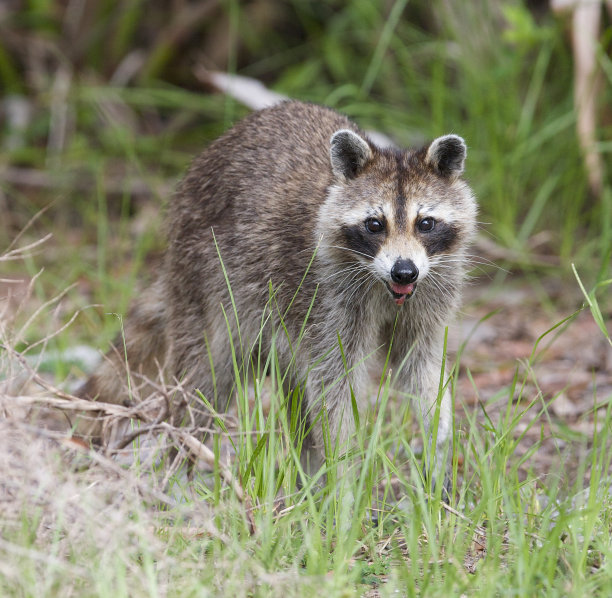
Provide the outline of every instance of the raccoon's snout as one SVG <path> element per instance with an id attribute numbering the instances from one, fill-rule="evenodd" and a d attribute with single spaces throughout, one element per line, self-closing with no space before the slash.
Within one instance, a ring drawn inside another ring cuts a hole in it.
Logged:
<path id="1" fill-rule="evenodd" d="M 408 297 L 412 296 L 416 287 L 419 271 L 417 267 L 412 260 L 406 259 L 398 259 L 392 267 L 390 272 L 392 281 L 391 283 L 387 282 L 388 288 L 396 304 L 401 306 Z"/>
<path id="2" fill-rule="evenodd" d="M 398 259 L 392 267 L 390 272 L 392 281 L 400 285 L 406 285 L 415 282 L 418 278 L 419 274 L 419 270 L 412 260 L 406 259 Z"/>

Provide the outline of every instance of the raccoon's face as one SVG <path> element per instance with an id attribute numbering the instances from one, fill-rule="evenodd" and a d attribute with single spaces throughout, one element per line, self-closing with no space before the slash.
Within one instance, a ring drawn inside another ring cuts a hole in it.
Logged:
<path id="1" fill-rule="evenodd" d="M 429 288 L 444 293 L 444 282 L 453 279 L 453 274 L 462 272 L 464 248 L 472 235 L 475 225 L 476 203 L 468 186 L 460 177 L 464 167 L 466 148 L 464 141 L 459 136 L 449 135 L 437 139 L 417 152 L 384 150 L 374 147 L 353 131 L 341 130 L 333 135 L 331 141 L 331 164 L 336 180 L 319 214 L 319 231 L 323 233 L 322 254 L 324 259 L 336 262 L 338 270 L 348 273 L 344 280 L 351 285 L 362 272 L 370 280 L 375 279 L 385 286 L 391 299 L 399 306 L 414 294 L 420 282 L 429 277 L 431 284 Z"/>

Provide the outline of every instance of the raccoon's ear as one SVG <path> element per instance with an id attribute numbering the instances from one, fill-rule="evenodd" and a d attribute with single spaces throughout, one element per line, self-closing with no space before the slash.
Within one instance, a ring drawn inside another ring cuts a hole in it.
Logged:
<path id="1" fill-rule="evenodd" d="M 346 129 L 342 129 L 335 132 L 332 136 L 330 142 L 330 158 L 333 173 L 339 178 L 350 179 L 354 178 L 372 157 L 372 151 L 368 143 L 361 137 L 353 131 Z"/>
<path id="2" fill-rule="evenodd" d="M 463 173 L 467 149 L 465 142 L 460 136 L 450 134 L 436 139 L 429 145 L 425 159 L 427 164 L 431 166 L 442 176 L 455 178 L 459 176 Z"/>

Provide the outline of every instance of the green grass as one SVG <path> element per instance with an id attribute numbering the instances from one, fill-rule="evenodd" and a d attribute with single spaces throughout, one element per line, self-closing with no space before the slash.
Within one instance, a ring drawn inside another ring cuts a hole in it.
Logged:
<path id="1" fill-rule="evenodd" d="M 522 267 L 544 305 L 553 302 L 540 281 L 552 268 L 530 265 L 532 251 L 560 257 L 553 271 L 569 289 L 582 289 L 587 306 L 608 341 L 612 205 L 609 178 L 601 199 L 590 198 L 575 135 L 571 54 L 560 23 L 547 16 L 537 20 L 519 3 L 391 2 L 278 3 L 278 21 L 253 20 L 252 8 L 237 2 L 221 3 L 207 22 L 186 23 L 174 46 L 165 35 L 177 26 L 158 3 L 90 2 L 94 20 L 72 33 L 54 0 L 38 0 L 0 23 L 0 87 L 29 101 L 32 115 L 15 146 L 2 143 L 0 167 L 45 170 L 52 182 L 41 188 L 0 182 L 0 239 L 3 248 L 38 213 L 24 240 L 55 234 L 39 253 L 19 262 L 0 262 L 3 278 L 35 277 L 31 295 L 15 324 L 18 331 L 40 305 L 76 284 L 65 297 L 42 309 L 20 334 L 9 338 L 22 351 L 68 323 L 76 309 L 83 310 L 73 325 L 44 343 L 50 355 L 84 341 L 102 349 L 117 332 L 131 298 L 143 288 L 137 281 L 156 268 L 152 256 L 164 247 L 159 215 L 191 157 L 246 111 L 233 102 L 200 89 L 190 70 L 203 42 L 217 30 L 226 30 L 230 39 L 222 68 L 259 78 L 289 96 L 333 105 L 365 126 L 388 133 L 407 146 L 453 131 L 468 141 L 468 177 L 480 201 L 483 234 L 523 256 Z M 0 485 L 15 482 L 7 509 L 0 512 L 0 594 L 10 596 L 353 596 L 492 596 L 607 596 L 612 586 L 610 468 L 611 406 L 594 391 L 594 437 L 573 432 L 549 416 L 550 398 L 540 394 L 534 366 L 550 339 L 578 324 L 571 320 L 551 324 L 529 359 L 517 366 L 513 383 L 474 410 L 466 407 L 453 440 L 453 500 L 447 509 L 421 483 L 422 464 L 409 443 L 412 413 L 390 396 L 386 377 L 380 383 L 379 411 L 361 421 L 348 476 L 334 484 L 337 458 L 329 455 L 327 482 L 321 487 L 304 481 L 294 444 L 297 425 L 290 408 L 301 396 L 284 396 L 275 357 L 267 355 L 273 399 L 265 410 L 261 376 L 240 372 L 239 433 L 232 436 L 236 457 L 230 468 L 248 497 L 241 501 L 223 479 L 225 418 L 217 418 L 216 465 L 212 474 L 180 470 L 161 486 L 169 461 L 152 464 L 144 453 L 137 456 L 138 467 L 120 469 L 91 457 L 75 462 L 58 448 L 41 449 L 38 434 L 14 424 L 21 435 L 0 452 L 11 457 Z M 515 452 L 526 427 L 539 427 L 551 422 L 557 439 L 577 449 L 580 459 L 567 464 L 561 448 L 553 470 L 543 473 L 537 465 L 538 442 L 520 457 Z M 127 85 L 110 80 L 122 60 L 133 50 L 144 51 L 144 64 Z M 59 56 L 26 68 L 21 49 L 43 39 Z M 58 380 L 83 373 L 53 356 L 43 367 Z M 70 84 L 64 99 L 54 96 L 52 81 L 62 65 L 70 64 Z M 49 132 L 58 128 L 58 106 L 69 116 L 63 146 L 49 147 Z M 606 77 L 600 101 L 610 105 L 612 72 L 604 47 L 600 59 Z M 442 377 L 456 395 L 462 355 Z M 130 193 L 128 179 L 135 176 L 153 189 L 149 194 Z M 610 152 L 608 123 L 598 131 L 604 157 Z M 379 525 L 372 525 L 370 510 L 376 488 Z M 3 376 L 9 371 L 7 351 L 0 353 Z M 508 275 L 501 273 L 490 284 L 506 285 Z M 4 121 L 4 139 L 15 133 Z M 254 402 L 245 394 L 254 386 Z"/>
<path id="2" fill-rule="evenodd" d="M 161 500 L 154 492 L 170 463 L 165 452 L 154 466 L 137 442 L 132 448 L 135 464 L 124 470 L 94 459 L 88 468 L 70 466 L 57 450 L 39 457 L 35 439 L 10 466 L 17 471 L 27 458 L 37 461 L 36 474 L 19 473 L 13 480 L 13 517 L 4 515 L 0 545 L 1 562 L 10 575 L 0 575 L 2 595 L 184 596 L 188 595 L 305 596 L 315 591 L 327 596 L 378 595 L 534 595 L 561 596 L 606 595 L 612 583 L 610 532 L 612 513 L 610 489 L 612 410 L 610 403 L 599 405 L 593 436 L 573 482 L 567 479 L 561 452 L 555 469 L 545 474 L 536 466 L 538 443 L 519 459 L 514 452 L 527 428 L 547 421 L 549 402 L 526 389 L 535 381 L 532 366 L 548 337 L 565 323 L 561 321 L 541 336 L 527 367 L 517 369 L 513 384 L 481 407 L 483 416 L 467 411 L 453 438 L 452 498 L 448 506 L 442 505 L 439 490 L 429 495 L 421 480 L 422 460 L 414 454 L 405 431 L 411 415 L 405 404 L 390 396 L 388 375 L 379 384 L 378 411 L 362 419 L 354 451 L 343 460 L 343 478 L 334 476 L 339 457 L 330 452 L 323 471 L 328 475 L 322 485 L 304 476 L 295 446 L 297 433 L 293 407 L 300 393 L 285 397 L 280 389 L 282 374 L 273 352 L 267 359 L 269 383 L 264 391 L 261 373 L 239 368 L 238 428 L 230 431 L 236 456 L 230 469 L 245 495 L 241 498 L 224 482 L 220 438 L 229 433 L 223 415 L 216 419 L 215 461 L 211 474 L 194 471 L 187 480 L 185 466 L 171 477 Z M 600 313 L 596 296 L 590 292 L 588 303 L 595 314 Z M 447 373 L 451 385 L 460 365 Z M 563 439 L 562 426 L 553 426 L 554 434 Z M 490 417 L 497 403 L 504 408 Z M 379 522 L 372 523 L 372 506 Z M 247 386 L 255 391 L 249 400 Z"/>

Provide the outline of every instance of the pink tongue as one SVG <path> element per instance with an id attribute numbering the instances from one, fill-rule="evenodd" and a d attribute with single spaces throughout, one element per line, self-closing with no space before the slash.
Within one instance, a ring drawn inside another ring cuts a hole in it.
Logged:
<path id="1" fill-rule="evenodd" d="M 393 292 L 398 294 L 407 295 L 411 294 L 414 289 L 414 283 L 403 285 L 392 283 L 390 286 Z"/>

